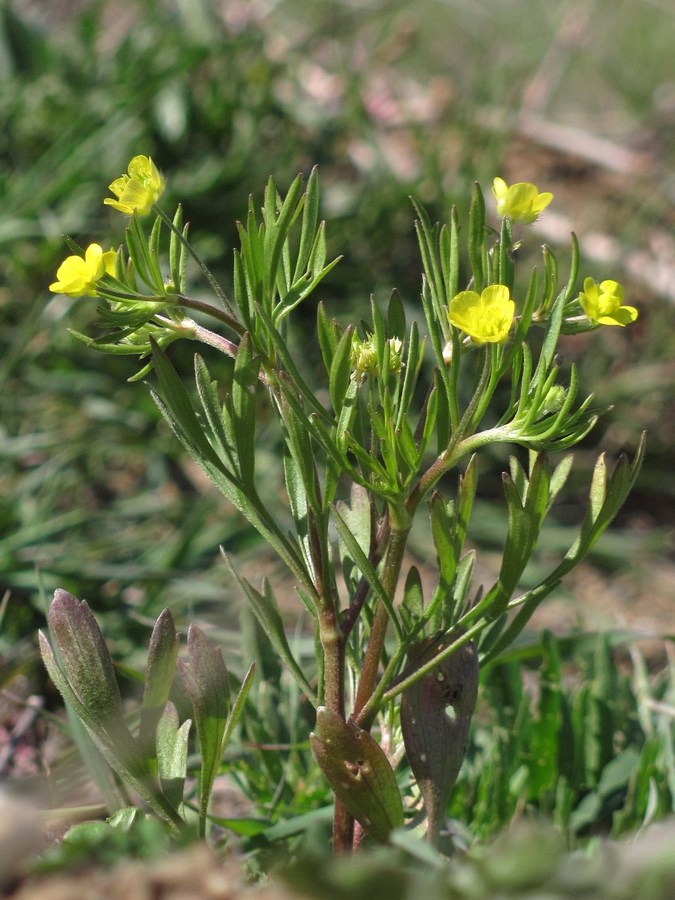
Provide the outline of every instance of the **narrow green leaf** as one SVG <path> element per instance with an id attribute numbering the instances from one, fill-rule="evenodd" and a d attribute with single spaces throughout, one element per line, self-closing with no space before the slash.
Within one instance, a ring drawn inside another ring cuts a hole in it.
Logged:
<path id="1" fill-rule="evenodd" d="M 252 485 L 254 477 L 255 465 L 256 391 L 261 360 L 255 355 L 250 335 L 247 331 L 241 338 L 235 359 L 231 394 L 233 415 L 233 437 L 236 442 L 240 476 L 243 485 Z"/>
<path id="2" fill-rule="evenodd" d="M 343 257 L 337 257 L 326 265 L 318 266 L 319 262 L 323 263 L 325 259 L 325 252 L 320 252 L 316 256 L 317 268 L 299 278 L 300 279 L 287 289 L 280 291 L 281 298 L 274 308 L 273 319 L 277 327 L 290 312 L 307 298 L 340 261 Z M 322 232 L 317 237 L 317 247 L 323 247 Z"/>
<path id="3" fill-rule="evenodd" d="M 429 503 L 433 541 L 436 550 L 437 562 L 439 570 L 439 583 L 438 590 L 447 595 L 450 591 L 455 577 L 457 562 L 456 549 L 452 525 L 453 514 L 448 509 L 443 498 L 438 492 L 434 492 Z"/>
<path id="4" fill-rule="evenodd" d="M 182 293 L 182 277 L 184 248 L 177 234 L 181 233 L 183 227 L 182 216 L 182 207 L 179 203 L 173 220 L 173 224 L 175 231 L 170 231 L 169 246 L 169 270 L 171 275 L 171 279 L 175 290 Z"/>
<path id="5" fill-rule="evenodd" d="M 420 574 L 416 566 L 411 566 L 406 577 L 403 600 L 402 609 L 408 615 L 411 629 L 422 619 L 424 611 L 424 602 L 423 591 Z"/>
<path id="6" fill-rule="evenodd" d="M 433 312 L 428 319 L 429 324 L 433 321 L 440 321 L 440 314 L 445 302 L 442 268 L 438 259 L 439 225 L 432 225 L 425 209 L 415 198 L 411 198 L 415 210 L 419 218 L 415 225 L 423 265 L 424 275 L 430 291 L 430 296 Z"/>
<path id="7" fill-rule="evenodd" d="M 218 453 L 226 459 L 229 466 L 235 471 L 239 469 L 239 458 L 234 435 L 235 427 L 231 401 L 222 408 L 217 381 L 212 379 L 203 359 L 199 354 L 195 354 L 194 360 L 195 372 L 195 383 L 203 411 L 211 431 L 211 440 Z"/>
<path id="8" fill-rule="evenodd" d="M 421 436 L 418 441 L 418 452 L 421 461 L 428 447 L 432 437 L 436 429 L 438 418 L 440 399 L 440 392 L 439 387 L 435 384 L 428 395 L 426 402 L 416 429 L 416 439 L 419 432 L 421 423 L 422 427 Z"/>
<path id="9" fill-rule="evenodd" d="M 476 458 L 475 453 L 470 459 L 465 471 L 459 478 L 459 484 L 454 523 L 454 536 L 457 555 L 459 558 L 465 541 L 477 488 L 478 475 Z"/>
<path id="10" fill-rule="evenodd" d="M 332 405 L 336 415 L 339 416 L 343 408 L 350 381 L 351 369 L 351 354 L 354 329 L 351 325 L 346 328 L 339 341 L 334 352 L 329 375 L 329 391 Z"/>
<path id="11" fill-rule="evenodd" d="M 445 226 L 441 229 L 440 238 L 440 254 L 445 292 L 444 301 L 447 306 L 458 292 L 459 274 L 459 242 L 458 237 L 459 227 L 456 207 L 452 206 L 450 213 L 450 227 Z"/>
<path id="12" fill-rule="evenodd" d="M 579 268 L 579 258 L 580 258 L 578 241 L 575 234 L 571 232 L 571 238 L 572 248 L 569 275 L 568 281 L 564 293 L 564 298 L 566 303 L 570 301 L 574 293 L 574 289 L 577 281 Z"/>
<path id="13" fill-rule="evenodd" d="M 550 487 L 550 469 L 547 455 L 543 452 L 535 454 L 524 505 L 537 535 L 546 512 L 549 507 Z M 532 550 L 537 537 L 533 537 L 531 548 Z"/>
<path id="14" fill-rule="evenodd" d="M 404 339 L 406 331 L 406 320 L 404 307 L 399 292 L 394 289 L 390 296 L 387 312 L 387 334 L 389 338 L 395 338 Z"/>
<path id="15" fill-rule="evenodd" d="M 352 533 L 337 509 L 333 507 L 336 527 L 341 540 L 342 540 L 359 570 L 365 578 L 374 594 L 384 605 L 387 611 L 399 638 L 403 638 L 400 622 L 392 601 L 385 590 L 376 571 L 361 548 L 356 538 Z"/>
<path id="16" fill-rule="evenodd" d="M 233 732 L 242 714 L 245 707 L 246 700 L 253 684 L 255 673 L 255 663 L 252 663 L 249 667 L 231 706 L 230 712 L 225 726 L 222 745 L 224 750 L 227 746 L 231 738 Z"/>
<path id="17" fill-rule="evenodd" d="M 253 301 L 255 296 L 250 292 L 245 270 L 245 264 L 243 260 L 242 255 L 239 251 L 235 250 L 233 256 L 233 279 L 235 304 L 241 315 L 244 326 L 250 333 L 256 334 L 253 317 Z"/>
<path id="18" fill-rule="evenodd" d="M 396 429 L 400 428 L 404 419 L 409 413 L 422 361 L 424 345 L 420 345 L 417 323 L 412 321 L 407 343 L 407 356 L 403 384 L 396 419 Z"/>
<path id="19" fill-rule="evenodd" d="M 307 569 L 315 580 L 316 576 L 310 543 L 309 527 L 308 502 L 304 479 L 295 454 L 291 449 L 288 442 L 285 442 L 283 448 L 283 457 L 284 480 L 292 517 L 295 525 L 295 532 L 301 548 Z"/>
<path id="20" fill-rule="evenodd" d="M 169 697 L 174 678 L 178 646 L 178 640 L 172 615 L 168 609 L 164 609 L 157 619 L 151 635 L 145 673 L 145 681 L 141 712 L 141 719 L 139 735 L 139 742 L 143 752 L 153 751 L 155 747 L 155 730 L 162 715 Z"/>
<path id="21" fill-rule="evenodd" d="M 377 366 L 380 373 L 386 373 L 384 354 L 387 340 L 385 322 L 374 295 L 371 295 L 371 316 L 373 337 L 377 358 Z M 366 327 L 364 322 L 364 328 Z"/>
<path id="22" fill-rule="evenodd" d="M 221 763 L 223 735 L 229 711 L 229 680 L 221 650 L 215 646 L 197 626 L 191 624 L 188 630 L 188 658 L 179 660 L 178 667 L 186 690 L 191 699 L 196 732 L 200 750 L 201 762 L 199 785 L 199 800 L 200 834 L 205 834 L 207 811 L 214 780 Z"/>
<path id="23" fill-rule="evenodd" d="M 403 419 L 400 426 L 397 430 L 395 435 L 398 458 L 404 463 L 407 468 L 407 472 L 403 471 L 403 465 L 401 468 L 402 483 L 405 484 L 409 483 L 409 479 L 417 474 L 419 466 L 420 460 L 418 451 L 411 428 L 407 419 Z"/>
<path id="24" fill-rule="evenodd" d="M 158 773 L 163 792 L 168 801 L 177 809 L 183 799 L 184 784 L 187 771 L 188 743 L 191 720 L 187 720 L 180 726 L 177 712 L 173 703 L 167 702 L 164 710 L 157 723 L 156 732 L 156 752 L 158 768 Z"/>
<path id="25" fill-rule="evenodd" d="M 349 504 L 340 500 L 335 506 L 349 529 L 354 536 L 363 552 L 367 555 L 371 550 L 372 528 L 372 513 L 369 492 L 362 486 L 353 482 L 350 489 L 350 497 Z"/>
<path id="26" fill-rule="evenodd" d="M 521 505 L 524 505 L 528 484 L 528 477 L 520 461 L 512 455 L 509 459 L 509 468 L 511 478 L 520 498 Z"/>
<path id="27" fill-rule="evenodd" d="M 238 574 L 231 565 L 226 557 L 231 570 L 245 594 L 256 618 L 278 655 L 285 663 L 294 679 L 309 700 L 315 706 L 319 705 L 316 696 L 305 676 L 300 665 L 291 651 L 285 632 L 280 611 L 268 582 L 264 580 L 264 594 L 259 592 L 245 579 Z"/>
<path id="28" fill-rule="evenodd" d="M 553 306 L 542 347 L 540 358 L 540 364 L 546 372 L 549 370 L 556 352 L 563 319 L 564 309 L 564 294 L 560 293 Z"/>
<path id="29" fill-rule="evenodd" d="M 327 373 L 330 373 L 332 363 L 337 346 L 339 337 L 339 332 L 337 324 L 334 320 L 329 322 L 323 302 L 319 302 L 317 309 L 317 334 L 324 364 Z"/>
<path id="30" fill-rule="evenodd" d="M 196 415 L 188 395 L 178 375 L 166 355 L 157 344 L 153 342 L 152 358 L 160 389 L 167 406 L 185 438 L 202 458 L 216 468 L 225 471 L 213 448 L 204 435 L 203 428 Z"/>
<path id="31" fill-rule="evenodd" d="M 301 232 L 293 279 L 295 283 L 307 269 L 317 229 L 319 201 L 319 188 L 318 169 L 316 165 L 312 170 L 308 180 L 303 200 L 303 206 Z"/>
<path id="32" fill-rule="evenodd" d="M 469 258 L 473 279 L 473 290 L 480 294 L 485 287 L 486 269 L 486 239 L 485 228 L 486 214 L 485 203 L 480 185 L 476 182 L 473 191 L 469 214 L 469 224 L 468 247 Z"/>
<path id="33" fill-rule="evenodd" d="M 266 310 L 271 313 L 272 307 L 272 288 L 276 281 L 278 267 L 284 245 L 295 217 L 299 211 L 299 201 L 303 183 L 302 175 L 298 175 L 290 186 L 285 198 L 277 212 L 278 195 L 272 179 L 268 183 L 263 212 L 265 219 L 265 239 L 264 243 L 265 263 L 265 281 L 267 298 L 264 303 Z"/>
<path id="34" fill-rule="evenodd" d="M 496 249 L 498 252 L 498 259 L 497 282 L 508 287 L 512 293 L 514 286 L 514 264 L 511 256 L 513 244 L 511 223 L 508 217 L 503 217 L 500 236 Z"/>

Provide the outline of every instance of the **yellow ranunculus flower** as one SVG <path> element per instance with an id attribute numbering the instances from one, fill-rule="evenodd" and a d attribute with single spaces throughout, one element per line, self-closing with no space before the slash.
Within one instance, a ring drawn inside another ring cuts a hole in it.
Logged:
<path id="1" fill-rule="evenodd" d="M 553 198 L 553 194 L 549 192 L 539 193 L 535 185 L 527 182 L 514 184 L 508 187 L 504 180 L 498 177 L 493 180 L 492 190 L 496 201 L 496 208 L 499 216 L 508 218 L 515 223 L 529 224 L 535 221 L 539 214 L 549 205 Z"/>
<path id="2" fill-rule="evenodd" d="M 515 305 L 506 286 L 495 284 L 484 289 L 482 294 L 469 290 L 460 292 L 451 301 L 448 312 L 448 317 L 451 324 L 470 336 L 474 343 L 501 343 L 507 340 L 515 312 Z"/>
<path id="3" fill-rule="evenodd" d="M 72 297 L 91 296 L 97 296 L 96 284 L 106 274 L 114 275 L 115 250 L 104 252 L 99 244 L 91 243 L 86 250 L 84 258 L 74 255 L 65 259 L 57 270 L 57 280 L 49 286 L 49 290 L 55 293 L 65 294 Z"/>
<path id="4" fill-rule="evenodd" d="M 584 312 L 591 321 L 604 325 L 618 326 L 622 327 L 635 321 L 638 316 L 638 310 L 631 306 L 623 306 L 624 292 L 622 286 L 614 280 L 604 280 L 598 285 L 592 277 L 587 277 L 584 281 L 584 289 L 579 296 L 579 301 Z"/>
<path id="5" fill-rule="evenodd" d="M 127 215 L 131 215 L 135 212 L 141 216 L 149 213 L 153 205 L 159 198 L 163 192 L 165 185 L 164 180 L 150 157 L 140 155 L 135 157 L 129 162 L 128 173 L 118 178 L 109 185 L 109 189 L 118 199 L 106 198 L 103 203 L 110 206 Z"/>

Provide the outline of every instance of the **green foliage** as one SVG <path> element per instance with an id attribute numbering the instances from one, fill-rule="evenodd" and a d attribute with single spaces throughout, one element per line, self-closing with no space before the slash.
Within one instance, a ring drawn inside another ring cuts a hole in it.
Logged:
<path id="1" fill-rule="evenodd" d="M 672 854 L 673 826 L 669 823 L 623 843 L 598 842 L 586 851 L 567 852 L 559 831 L 546 821 L 528 820 L 520 822 L 494 840 L 450 861 L 418 842 L 408 833 L 398 831 L 391 837 L 394 847 L 382 848 L 347 859 L 327 859 L 312 846 L 281 873 L 291 887 L 307 896 L 335 900 L 366 900 L 374 896 L 385 896 L 394 900 L 423 896 L 433 900 L 455 897 L 489 900 L 496 896 L 527 898 L 543 896 L 557 900 L 578 896 L 590 896 L 624 900 L 638 896 L 651 900 L 666 900 L 671 896 L 675 875 Z"/>
<path id="2" fill-rule="evenodd" d="M 135 806 L 119 810 L 106 821 L 84 822 L 69 828 L 59 845 L 49 849 L 32 867 L 33 872 L 45 875 L 52 872 L 88 867 L 93 864 L 110 866 L 125 858 L 152 859 L 163 855 L 177 843 L 166 826 L 159 818 L 144 816 Z"/>
<path id="3" fill-rule="evenodd" d="M 670 668 L 649 683 L 644 677 L 644 662 L 634 650 L 635 672 L 619 674 L 616 655 L 631 638 L 631 634 L 588 634 L 559 641 L 546 631 L 540 642 L 509 651 L 501 662 L 497 659 L 484 673 L 481 695 L 482 720 L 473 734 L 467 760 L 449 808 L 459 822 L 470 816 L 475 833 L 488 837 L 527 809 L 550 816 L 572 844 L 586 835 L 612 832 L 616 837 L 646 825 L 657 817 L 675 811 L 673 787 L 673 760 L 668 709 L 675 685 Z M 535 692 L 529 691 L 523 661 L 539 661 Z"/>
<path id="4" fill-rule="evenodd" d="M 199 834 L 205 836 L 209 802 L 215 777 L 220 766 L 224 749 L 242 712 L 252 682 L 253 666 L 249 669 L 232 704 L 229 698 L 229 678 L 221 653 L 194 624 L 188 630 L 188 657 L 177 661 L 178 640 L 171 615 L 167 609 L 159 616 L 151 635 L 138 735 L 134 736 L 126 723 L 112 661 L 100 630 L 88 606 L 63 590 L 55 593 L 48 615 L 49 637 L 39 634 L 42 658 L 51 678 L 68 707 L 85 729 L 97 749 L 124 786 L 131 789 L 162 819 L 175 830 L 185 829 L 183 789 L 187 772 L 189 720 L 180 725 L 175 705 L 169 700 L 176 667 L 191 701 L 200 755 L 199 784 Z"/>

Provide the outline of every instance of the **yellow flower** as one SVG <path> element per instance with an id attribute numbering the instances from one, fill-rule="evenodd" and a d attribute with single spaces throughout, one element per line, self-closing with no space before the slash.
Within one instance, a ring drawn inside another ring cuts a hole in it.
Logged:
<path id="1" fill-rule="evenodd" d="M 549 192 L 539 193 L 535 185 L 527 182 L 519 183 L 508 186 L 504 180 L 498 177 L 493 180 L 492 190 L 496 201 L 496 208 L 499 216 L 508 218 L 515 223 L 529 224 L 535 221 L 539 214 L 549 205 L 553 198 L 553 194 Z"/>
<path id="2" fill-rule="evenodd" d="M 623 306 L 624 292 L 622 286 L 614 280 L 605 280 L 598 284 L 590 276 L 584 280 L 584 289 L 579 296 L 579 301 L 584 312 L 590 320 L 598 324 L 622 327 L 635 321 L 638 316 L 638 310 L 631 306 Z"/>
<path id="3" fill-rule="evenodd" d="M 481 295 L 474 291 L 469 290 L 460 292 L 451 301 L 448 312 L 449 322 L 470 336 L 474 343 L 501 343 L 507 340 L 514 316 L 515 305 L 506 286 L 495 284 L 484 289 Z"/>
<path id="4" fill-rule="evenodd" d="M 97 296 L 96 283 L 106 274 L 114 275 L 115 250 L 104 252 L 99 244 L 93 243 L 86 249 L 84 258 L 74 255 L 65 259 L 57 270 L 57 280 L 49 286 L 49 290 L 55 293 L 65 294 L 72 297 L 91 296 Z"/>
<path id="5" fill-rule="evenodd" d="M 135 212 L 141 216 L 147 214 L 163 192 L 165 185 L 164 180 L 150 157 L 138 155 L 129 162 L 128 173 L 118 178 L 109 185 L 109 189 L 118 199 L 106 198 L 103 203 L 110 206 L 127 215 L 131 215 Z"/>

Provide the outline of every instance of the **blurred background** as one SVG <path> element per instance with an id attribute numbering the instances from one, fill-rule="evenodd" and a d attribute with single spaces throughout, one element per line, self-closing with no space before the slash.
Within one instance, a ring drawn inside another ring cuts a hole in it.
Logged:
<path id="1" fill-rule="evenodd" d="M 138 368 L 132 359 L 103 356 L 82 347 L 67 332 L 93 329 L 96 304 L 52 296 L 47 288 L 67 251 L 62 235 L 116 246 L 124 231 L 119 216 L 102 205 L 106 187 L 136 153 L 151 155 L 167 178 L 166 210 L 181 200 L 198 250 L 227 287 L 236 221 L 272 174 L 283 192 L 295 175 L 319 166 L 330 253 L 346 256 L 319 291 L 329 313 L 343 320 L 366 314 L 371 293 L 383 301 L 397 287 L 410 315 L 419 315 L 420 268 L 409 195 L 420 197 L 434 219 L 445 219 L 454 203 L 464 217 L 473 181 L 481 182 L 488 197 L 493 176 L 530 181 L 555 194 L 554 204 L 526 236 L 533 263 L 544 241 L 558 255 L 563 282 L 572 228 L 581 239 L 583 275 L 620 280 L 641 318 L 629 329 L 604 329 L 566 342 L 564 363 L 578 362 L 583 387 L 614 408 L 576 452 L 576 465 L 565 500 L 545 535 L 544 558 L 556 558 L 572 543 L 597 451 L 633 453 L 643 428 L 649 431 L 648 455 L 635 493 L 592 559 L 549 607 L 546 622 L 560 628 L 601 621 L 675 634 L 673 534 L 675 507 L 672 448 L 675 442 L 675 165 L 675 8 L 665 0 L 485 0 L 353 0 L 154 0 L 0 0 L 0 592 L 10 592 L 0 638 L 8 673 L 35 662 L 34 628 L 43 623 L 41 589 L 67 588 L 101 612 L 117 653 L 125 653 L 161 608 L 169 605 L 181 621 L 197 612 L 213 622 L 240 603 L 218 556 L 220 543 L 244 566 L 260 549 L 256 539 L 185 459 L 142 385 L 126 383 Z M 497 450 L 480 483 L 481 512 L 473 536 L 489 556 L 503 529 L 498 477 L 507 453 Z M 192 346 L 177 347 L 173 357 L 189 378 Z M 274 438 L 261 430 L 261 454 L 274 466 Z M 310 335 L 317 305 L 314 299 L 303 314 Z M 416 547 L 424 564 L 424 539 Z"/>

